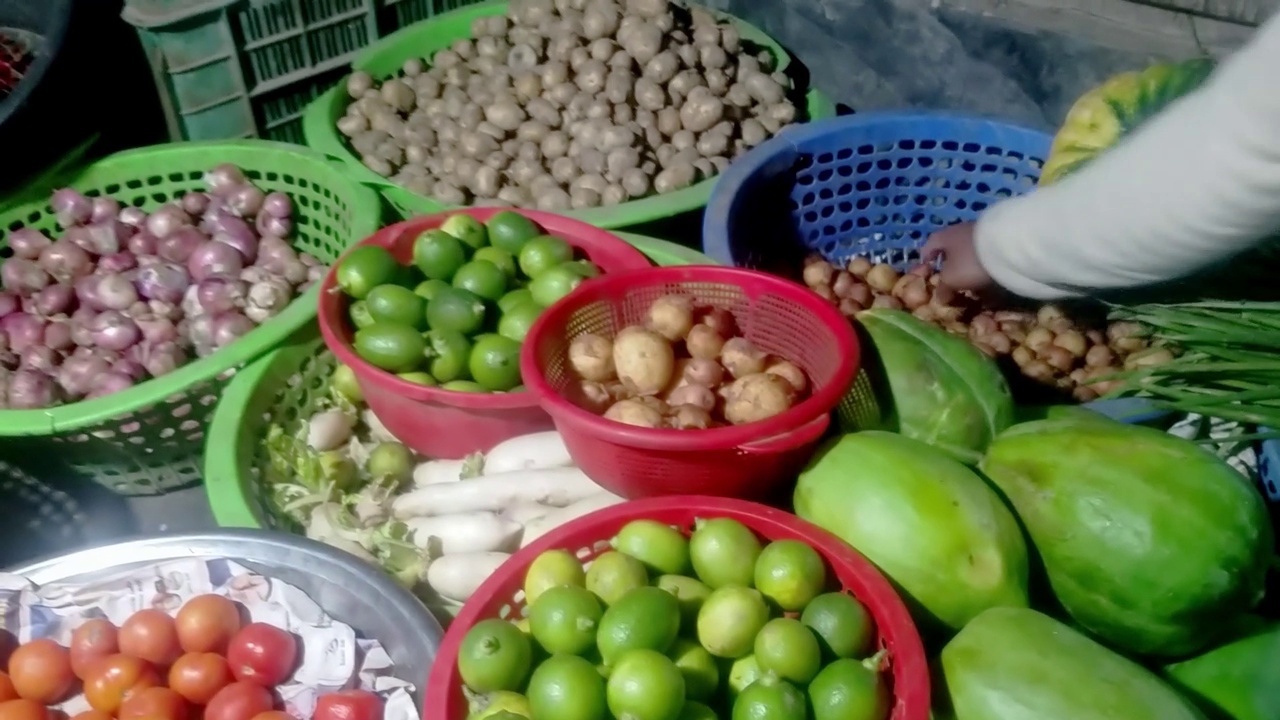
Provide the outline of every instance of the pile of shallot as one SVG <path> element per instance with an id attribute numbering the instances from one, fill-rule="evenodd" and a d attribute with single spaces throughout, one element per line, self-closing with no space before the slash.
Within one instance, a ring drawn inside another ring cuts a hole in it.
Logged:
<path id="1" fill-rule="evenodd" d="M 54 239 L 34 228 L 15 229 L 4 238 L 12 254 L 0 267 L 0 408 L 35 409 L 116 393 L 146 379 L 171 372 L 194 356 L 208 356 L 282 311 L 297 294 L 322 277 L 326 269 L 318 260 L 291 247 L 293 201 L 282 192 L 263 193 L 237 167 L 222 164 L 205 174 L 206 192 L 193 191 L 148 213 L 104 196 L 88 197 L 68 187 L 54 192 L 50 203 L 62 236 Z"/>

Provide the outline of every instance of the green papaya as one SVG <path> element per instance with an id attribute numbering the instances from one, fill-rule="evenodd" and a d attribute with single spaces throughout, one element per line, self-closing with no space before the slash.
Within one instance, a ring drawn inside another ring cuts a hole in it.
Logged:
<path id="1" fill-rule="evenodd" d="M 1116 423 L 1087 423 L 1070 420 L 1046 420 L 1023 424 L 1006 431 L 990 446 L 980 468 L 1012 504 L 1039 555 L 1054 595 L 1077 624 L 1123 652 L 1164 657 L 1182 657 L 1209 646 L 1228 626 L 1223 620 L 1253 608 L 1261 598 L 1274 539 L 1265 504 L 1248 480 L 1207 449 L 1158 430 Z"/>
<path id="2" fill-rule="evenodd" d="M 940 654 L 939 700 L 944 706 L 938 714 L 958 720 L 1203 720 L 1196 707 L 1149 671 L 1053 618 L 1025 608 L 993 608 L 979 615 L 946 645 Z"/>
<path id="3" fill-rule="evenodd" d="M 919 624 L 930 630 L 957 630 L 990 606 L 1028 606 L 1028 558 L 1025 540 L 1011 511 L 973 470 L 923 442 L 883 431 L 868 431 L 842 436 L 823 445 L 799 476 L 793 499 L 795 514 L 837 535 L 876 564 L 902 592 Z"/>
<path id="4" fill-rule="evenodd" d="M 1010 387 L 996 364 L 967 341 L 903 311 L 877 308 L 858 313 L 858 320 L 873 351 L 864 357 L 864 364 L 876 390 L 882 421 L 878 429 L 893 431 L 939 448 L 966 464 L 976 464 L 991 439 L 1013 423 L 1014 406 Z"/>
<path id="5" fill-rule="evenodd" d="M 1214 720 L 1280 720 L 1280 624 L 1261 621 L 1261 625 L 1239 638 L 1190 659 L 1165 666 L 1164 674 L 1173 686 L 1195 702 Z"/>

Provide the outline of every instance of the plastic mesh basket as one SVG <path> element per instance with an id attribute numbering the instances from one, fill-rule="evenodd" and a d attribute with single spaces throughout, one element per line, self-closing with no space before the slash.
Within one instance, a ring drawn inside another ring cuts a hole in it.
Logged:
<path id="1" fill-rule="evenodd" d="M 71 495 L 44 482 L 7 460 L 0 460 L 0 496 L 3 508 L 0 518 L 3 522 L 0 531 L 0 568 L 28 560 L 37 555 L 54 553 L 81 545 L 86 541 L 82 530 L 87 521 L 85 510 Z"/>
<path id="2" fill-rule="evenodd" d="M 0 439 L 21 449 L 9 455 L 37 474 L 69 471 L 126 495 L 156 494 L 191 484 L 200 478 L 199 458 L 206 425 L 227 381 L 236 369 L 285 341 L 295 331 L 315 318 L 318 289 L 313 289 L 290 304 L 282 313 L 217 354 L 194 361 L 170 374 L 110 396 L 42 410 L 0 411 Z M 235 163 L 265 191 L 285 191 L 296 201 L 294 246 L 332 263 L 348 244 L 377 230 L 382 207 L 375 193 L 348 180 L 339 168 L 304 148 L 263 141 L 169 144 L 116 154 L 60 180 L 90 196 L 108 194 L 126 205 L 152 209 L 191 190 L 203 189 L 202 173 L 220 163 Z M 54 233 L 54 217 L 48 205 L 49 188 L 34 188 L 26 198 L 0 212 L 0 243 L 14 230 L 27 226 Z M 3 246 L 0 257 L 10 255 Z"/>

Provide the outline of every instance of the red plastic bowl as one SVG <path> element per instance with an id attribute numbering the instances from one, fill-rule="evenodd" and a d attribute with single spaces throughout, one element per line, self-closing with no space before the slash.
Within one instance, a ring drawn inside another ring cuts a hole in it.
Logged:
<path id="1" fill-rule="evenodd" d="M 715 266 L 687 266 L 640 270 L 603 277 L 583 286 L 545 311 L 530 330 L 521 353 L 523 382 L 552 418 L 576 464 L 598 484 L 627 499 L 680 493 L 762 499 L 795 477 L 830 424 L 830 414 L 847 391 L 858 370 L 859 343 L 850 323 L 828 302 L 799 284 L 757 271 Z M 568 363 L 568 347 L 575 337 L 589 332 L 612 336 L 625 327 L 642 323 L 653 300 L 672 292 L 691 297 L 697 305 L 721 308 L 733 312 L 742 334 L 757 347 L 795 363 L 808 375 L 812 389 L 809 397 L 786 412 L 758 423 L 705 430 L 681 430 L 641 428 L 608 420 L 572 402 L 580 382 Z"/>
<path id="2" fill-rule="evenodd" d="M 530 392 L 490 394 L 450 391 L 405 381 L 360 359 L 351 348 L 354 331 L 348 317 L 348 298 L 337 288 L 336 273 L 340 258 L 323 278 L 317 319 L 326 345 L 342 363 L 351 368 L 371 410 L 394 436 L 416 451 L 430 457 L 456 459 L 477 452 L 485 452 L 508 438 L 552 428 L 551 420 L 539 406 L 536 396 Z M 548 233 L 564 239 L 606 273 L 651 267 L 644 254 L 618 237 L 577 220 L 543 212 L 519 210 Z M 411 262 L 413 241 L 424 231 L 440 227 L 453 214 L 465 213 L 483 222 L 503 208 L 470 208 L 411 219 L 385 228 L 353 246 L 378 245 L 387 248 L 403 264 Z"/>
<path id="3" fill-rule="evenodd" d="M 584 563 L 610 549 L 609 542 L 628 522 L 638 519 L 654 519 L 680 528 L 689 534 L 697 518 L 731 517 L 754 530 L 764 540 L 796 539 L 811 545 L 826 561 L 830 586 L 854 595 L 868 610 L 876 623 L 879 645 L 886 649 L 894 703 L 891 720 L 925 720 L 929 717 L 930 683 L 923 644 L 907 608 L 889 583 L 867 559 L 835 536 L 786 512 L 751 502 L 708 496 L 673 496 L 627 502 L 590 514 L 553 531 L 513 555 L 477 590 L 451 623 L 439 649 L 428 680 L 423 717 L 435 720 L 465 720 L 469 710 L 457 668 L 458 649 L 467 631 L 481 620 L 492 618 L 518 618 L 523 611 L 523 578 L 532 561 L 543 552 L 559 548 L 575 552 Z"/>

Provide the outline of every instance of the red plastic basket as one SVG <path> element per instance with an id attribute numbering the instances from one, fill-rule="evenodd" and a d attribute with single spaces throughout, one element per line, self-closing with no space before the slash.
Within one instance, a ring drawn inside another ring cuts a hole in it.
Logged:
<path id="1" fill-rule="evenodd" d="M 887 650 L 894 704 L 891 720 L 928 720 L 930 692 L 927 662 L 920 636 L 902 600 L 870 561 L 833 535 L 786 512 L 752 502 L 709 496 L 671 496 L 628 502 L 595 512 L 554 530 L 513 555 L 478 589 L 452 622 L 440 646 L 428 680 L 423 717 L 435 720 L 465 720 L 468 708 L 456 664 L 460 644 L 469 628 L 487 618 L 517 618 L 523 613 L 523 576 L 534 559 L 546 550 L 565 549 L 574 552 L 584 563 L 610 549 L 609 542 L 630 520 L 651 519 L 674 525 L 689 534 L 697 518 L 733 518 L 754 530 L 764 540 L 798 539 L 810 545 L 825 559 L 831 587 L 853 594 L 868 610 L 876 622 L 879 645 Z"/>
<path id="2" fill-rule="evenodd" d="M 348 316 L 348 298 L 336 288 L 336 271 L 341 258 L 324 278 L 320 293 L 318 321 L 326 345 L 340 361 L 352 369 L 371 410 L 392 434 L 417 452 L 436 458 L 460 458 L 475 452 L 486 452 L 501 441 L 523 434 L 550 429 L 552 423 L 532 392 L 490 394 L 450 391 L 409 382 L 362 361 L 351 348 L 354 331 Z M 606 273 L 650 267 L 650 262 L 641 252 L 614 235 L 584 223 L 550 213 L 519 210 L 548 233 L 561 237 Z M 470 208 L 411 219 L 385 228 L 353 246 L 378 245 L 389 249 L 400 262 L 407 264 L 411 261 L 413 241 L 424 231 L 440 227 L 451 214 L 467 214 L 483 222 L 503 208 Z"/>
<path id="3" fill-rule="evenodd" d="M 859 343 L 850 323 L 831 304 L 801 285 L 757 271 L 711 266 L 687 266 L 643 270 L 605 276 L 583 286 L 545 311 L 530 330 L 521 353 L 522 373 L 526 386 L 552 418 L 576 464 L 597 483 L 616 494 L 631 498 L 689 493 L 758 499 L 770 496 L 783 483 L 794 478 L 830 424 L 830 414 L 850 385 L 858 369 Z M 701 430 L 643 429 L 605 419 L 565 399 L 577 388 L 578 380 L 567 362 L 568 346 L 576 336 L 589 332 L 612 336 L 626 326 L 642 323 L 653 300 L 672 292 L 691 297 L 696 304 L 732 311 L 743 335 L 757 347 L 796 363 L 809 377 L 813 390 L 809 398 L 776 417 L 747 425 Z"/>

